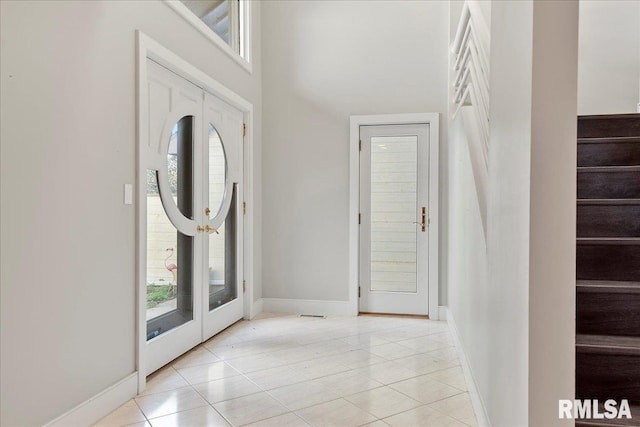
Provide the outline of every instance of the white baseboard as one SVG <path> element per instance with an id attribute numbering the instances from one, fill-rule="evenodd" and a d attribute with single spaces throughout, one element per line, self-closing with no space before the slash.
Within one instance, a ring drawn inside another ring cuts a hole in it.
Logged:
<path id="1" fill-rule="evenodd" d="M 137 389 L 138 373 L 134 372 L 123 379 L 87 400 L 78 405 L 45 425 L 45 427 L 82 426 L 90 426 L 119 407 L 137 394 Z"/>
<path id="2" fill-rule="evenodd" d="M 455 322 L 450 310 L 447 309 L 446 318 L 454 340 L 460 362 L 469 391 L 470 396 L 479 427 L 490 427 L 490 423 L 483 403 L 478 390 L 477 385 L 470 367 L 459 336 Z"/>
<path id="3" fill-rule="evenodd" d="M 447 316 L 448 308 L 447 306 L 439 306 L 438 309 L 438 316 L 439 316 L 438 320 L 443 321 L 447 320 Z"/>
<path id="4" fill-rule="evenodd" d="M 264 312 L 271 313 L 305 314 L 320 315 L 326 315 L 347 316 L 352 317 L 353 313 L 349 301 L 335 301 L 313 300 L 291 299 L 269 298 L 262 298 L 262 308 Z"/>
<path id="5" fill-rule="evenodd" d="M 259 299 L 259 300 L 253 302 L 249 320 L 253 319 L 255 317 L 263 312 L 263 299 Z"/>

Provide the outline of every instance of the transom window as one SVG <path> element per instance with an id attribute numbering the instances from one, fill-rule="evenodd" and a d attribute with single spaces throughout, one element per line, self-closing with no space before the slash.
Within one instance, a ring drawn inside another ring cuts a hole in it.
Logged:
<path id="1" fill-rule="evenodd" d="M 203 22 L 230 46 L 236 53 L 240 54 L 239 0 L 181 0 L 184 5 L 190 10 Z"/>
<path id="2" fill-rule="evenodd" d="M 249 44 L 249 4 L 244 0 L 166 0 L 166 3 L 223 50 L 250 71 Z"/>

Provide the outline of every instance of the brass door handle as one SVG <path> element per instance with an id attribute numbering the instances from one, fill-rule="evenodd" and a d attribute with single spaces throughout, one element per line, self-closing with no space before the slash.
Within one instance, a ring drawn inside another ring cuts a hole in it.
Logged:
<path id="1" fill-rule="evenodd" d="M 216 232 L 214 233 L 219 234 L 218 230 L 214 228 L 207 225 L 203 228 L 203 227 L 198 225 L 197 228 L 197 232 L 203 232 L 205 231 L 209 233 Z"/>
<path id="2" fill-rule="evenodd" d="M 424 232 L 426 231 L 427 222 L 426 213 L 426 207 L 422 207 L 421 210 L 421 222 L 412 222 L 421 226 L 421 231 Z"/>

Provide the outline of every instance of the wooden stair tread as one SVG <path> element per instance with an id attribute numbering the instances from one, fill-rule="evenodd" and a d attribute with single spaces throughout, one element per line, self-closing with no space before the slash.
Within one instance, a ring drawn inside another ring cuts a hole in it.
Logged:
<path id="1" fill-rule="evenodd" d="M 636 136 L 640 136 L 640 114 L 635 113 L 631 114 L 619 114 L 603 115 L 579 116 L 577 122 L 577 138 L 597 137 L 601 138 L 614 136 L 621 137 L 625 136 L 629 137 Z"/>
<path id="2" fill-rule="evenodd" d="M 634 281 L 617 281 L 595 280 L 576 280 L 576 286 L 583 289 L 587 288 L 608 289 L 614 290 L 618 289 L 625 290 L 636 290 L 640 291 L 640 282 Z"/>
<path id="3" fill-rule="evenodd" d="M 575 421 L 575 427 L 610 426 L 631 426 L 638 427 L 640 423 L 638 420 L 640 413 L 640 405 L 637 405 L 631 402 L 629 402 L 632 418 L 630 419 L 623 418 L 621 419 L 597 419 L 599 420 L 577 419 Z"/>
<path id="4" fill-rule="evenodd" d="M 604 295 L 602 294 L 640 294 L 640 282 L 634 281 L 612 281 L 590 280 L 577 280 L 576 289 L 579 294 L 587 294 L 585 293 L 599 294 L 598 298 L 602 299 Z"/>
<path id="5" fill-rule="evenodd" d="M 578 116 L 578 121 L 595 120 L 619 119 L 635 119 L 640 118 L 640 113 L 622 113 L 620 114 L 610 114 L 588 115 L 582 115 Z"/>
<path id="6" fill-rule="evenodd" d="M 616 354 L 624 354 L 636 356 L 640 356 L 640 337 L 619 336 L 605 335 L 584 335 L 580 334 L 576 336 L 576 351 L 583 351 Z"/>
<path id="7" fill-rule="evenodd" d="M 596 144 L 619 143 L 640 143 L 640 136 L 624 136 L 620 137 L 586 137 L 577 139 L 578 144 Z"/>
<path id="8" fill-rule="evenodd" d="M 629 199 L 577 199 L 577 204 L 580 205 L 640 205 L 640 199 L 636 198 L 631 198 Z"/>
<path id="9" fill-rule="evenodd" d="M 596 173 L 601 172 L 599 173 L 606 172 L 640 172 L 640 165 L 633 165 L 629 166 L 585 166 L 577 167 L 578 173 Z"/>
<path id="10" fill-rule="evenodd" d="M 576 240 L 577 244 L 581 244 L 584 245 L 588 244 L 593 245 L 636 245 L 640 244 L 640 237 L 619 237 L 615 238 L 607 237 L 577 237 Z"/>

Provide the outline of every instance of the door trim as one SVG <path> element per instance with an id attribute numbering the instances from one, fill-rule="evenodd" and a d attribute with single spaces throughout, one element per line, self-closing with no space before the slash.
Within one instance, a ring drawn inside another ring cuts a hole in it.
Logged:
<path id="1" fill-rule="evenodd" d="M 439 215 L 439 113 L 408 113 L 406 114 L 360 115 L 350 116 L 349 186 L 349 305 L 351 314 L 355 316 L 359 311 L 358 291 L 359 281 L 359 228 L 358 217 L 359 213 L 360 185 L 359 154 L 360 126 L 372 125 L 429 124 L 430 147 L 429 156 L 429 195 L 430 217 L 431 223 L 428 229 L 429 235 L 429 281 L 428 285 L 429 299 L 429 318 L 433 320 L 439 320 Z"/>
<path id="2" fill-rule="evenodd" d="M 136 140 L 136 231 L 136 326 L 136 369 L 138 376 L 138 394 L 146 388 L 145 366 L 146 338 L 146 270 L 145 266 L 146 248 L 146 207 L 145 190 L 142 185 L 146 182 L 146 170 L 140 169 L 140 148 L 148 139 L 148 128 L 142 124 L 147 123 L 148 116 L 147 99 L 148 78 L 147 67 L 147 59 L 153 60 L 207 92 L 218 97 L 243 113 L 243 120 L 247 128 L 244 138 L 244 157 L 243 162 L 244 200 L 247 204 L 244 218 L 243 261 L 243 278 L 246 282 L 246 290 L 244 297 L 243 318 L 250 319 L 258 313 L 258 307 L 254 302 L 254 273 L 253 268 L 254 252 L 252 243 L 254 239 L 254 180 L 253 176 L 254 158 L 254 115 L 253 104 L 163 46 L 138 29 L 136 36 L 136 106 L 137 119 Z"/>

